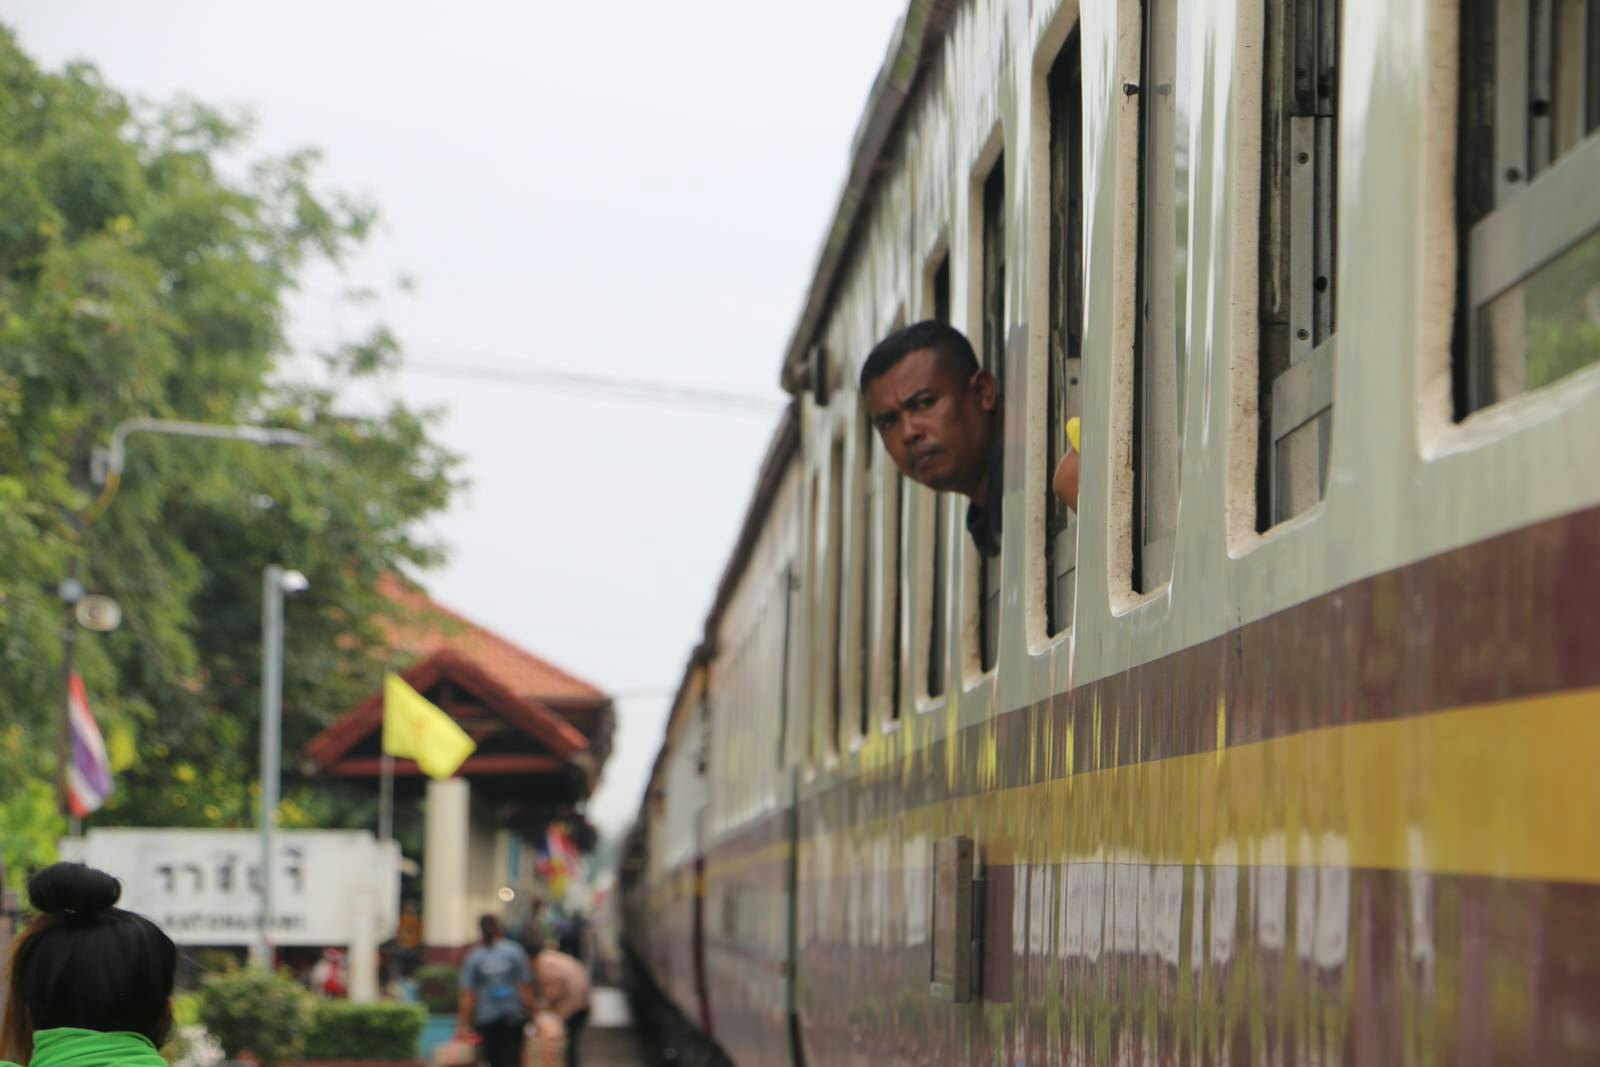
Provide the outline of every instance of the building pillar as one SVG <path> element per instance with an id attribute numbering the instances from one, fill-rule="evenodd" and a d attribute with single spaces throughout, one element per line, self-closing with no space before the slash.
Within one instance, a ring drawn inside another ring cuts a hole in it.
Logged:
<path id="1" fill-rule="evenodd" d="M 369 1003 L 377 1001 L 380 995 L 378 941 L 375 935 L 376 918 L 379 913 L 378 894 L 374 890 L 373 874 L 369 874 L 355 894 L 355 919 L 347 955 L 349 1000 L 359 1003 Z"/>
<path id="2" fill-rule="evenodd" d="M 469 896 L 470 792 L 467 780 L 457 778 L 445 781 L 429 780 L 427 784 L 425 819 L 423 909 L 424 941 L 428 948 L 456 949 L 473 941 Z"/>

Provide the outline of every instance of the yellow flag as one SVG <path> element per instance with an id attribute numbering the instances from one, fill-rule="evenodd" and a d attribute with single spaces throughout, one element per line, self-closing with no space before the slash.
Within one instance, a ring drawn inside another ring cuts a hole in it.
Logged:
<path id="1" fill-rule="evenodd" d="M 382 749 L 388 755 L 415 760 L 423 772 L 434 779 L 450 779 L 476 747 L 475 743 L 449 716 L 418 693 L 397 674 L 388 674 L 385 680 Z"/>
<path id="2" fill-rule="evenodd" d="M 1074 417 L 1066 421 L 1065 427 L 1066 433 L 1073 450 L 1081 452 L 1080 441 L 1081 423 L 1079 417 Z"/>

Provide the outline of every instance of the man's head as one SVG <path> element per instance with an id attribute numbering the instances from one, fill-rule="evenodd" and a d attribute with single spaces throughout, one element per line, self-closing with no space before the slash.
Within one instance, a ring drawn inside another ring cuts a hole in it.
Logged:
<path id="1" fill-rule="evenodd" d="M 981 368 L 969 341 L 959 330 L 931 319 L 905 327 L 881 341 L 869 355 L 861 370 L 860 389 L 871 421 L 891 458 L 906 476 L 937 491 L 954 491 L 976 498 L 985 489 L 990 448 L 997 428 L 998 388 L 993 375 Z"/>
<path id="2" fill-rule="evenodd" d="M 479 924 L 483 944 L 492 944 L 503 936 L 503 929 L 499 918 L 492 914 L 480 915 Z"/>

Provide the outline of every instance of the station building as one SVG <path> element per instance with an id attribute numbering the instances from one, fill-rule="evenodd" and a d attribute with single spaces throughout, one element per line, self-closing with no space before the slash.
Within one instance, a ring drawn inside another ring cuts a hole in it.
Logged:
<path id="1" fill-rule="evenodd" d="M 526 922 L 544 889 L 535 874 L 536 848 L 553 822 L 585 827 L 581 809 L 598 781 L 610 751 L 614 720 L 613 700 L 599 688 L 435 602 L 403 579 L 388 577 L 380 587 L 395 611 L 388 624 L 395 669 L 413 688 L 446 713 L 476 742 L 477 749 L 449 781 L 426 778 L 413 760 L 393 759 L 392 775 L 396 806 L 423 804 L 422 911 L 425 954 L 432 960 L 455 962 L 477 938 L 477 917 L 486 913 L 500 914 L 510 930 Z M 312 740 L 304 754 L 320 775 L 370 783 L 377 793 L 382 777 L 383 692 L 380 678 L 370 693 Z"/>

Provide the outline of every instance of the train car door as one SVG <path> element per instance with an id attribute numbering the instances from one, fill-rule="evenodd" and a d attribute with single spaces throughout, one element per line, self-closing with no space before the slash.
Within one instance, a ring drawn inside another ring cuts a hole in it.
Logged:
<path id="1" fill-rule="evenodd" d="M 705 876 L 707 841 L 706 825 L 707 811 L 704 792 L 699 807 L 695 810 L 693 823 L 694 873 L 691 926 L 693 982 L 694 994 L 699 1013 L 698 1023 L 703 1033 L 713 1037 L 711 1005 L 707 981 L 705 953 Z M 699 712 L 702 724 L 697 761 L 697 772 L 703 781 L 707 773 L 710 744 L 710 701 L 703 695 Z"/>
<path id="2" fill-rule="evenodd" d="M 692 960 L 694 993 L 699 1012 L 698 1026 L 707 1036 L 711 1036 L 712 1025 L 705 966 L 705 935 L 704 910 L 705 858 L 703 852 L 697 852 L 694 862 L 694 887 L 692 921 Z"/>
<path id="3" fill-rule="evenodd" d="M 783 960 L 786 1040 L 789 1063 L 794 1067 L 804 1067 L 797 999 L 798 921 L 798 812 L 800 760 L 791 755 L 791 743 L 798 752 L 798 738 L 803 737 L 803 725 L 791 723 L 791 717 L 802 704 L 796 699 L 795 642 L 801 629 L 795 624 L 801 580 L 792 562 L 784 570 L 785 595 L 783 648 L 780 686 L 782 735 L 780 755 L 788 771 L 785 783 L 785 834 L 787 842 L 784 879 L 785 953 Z"/>

